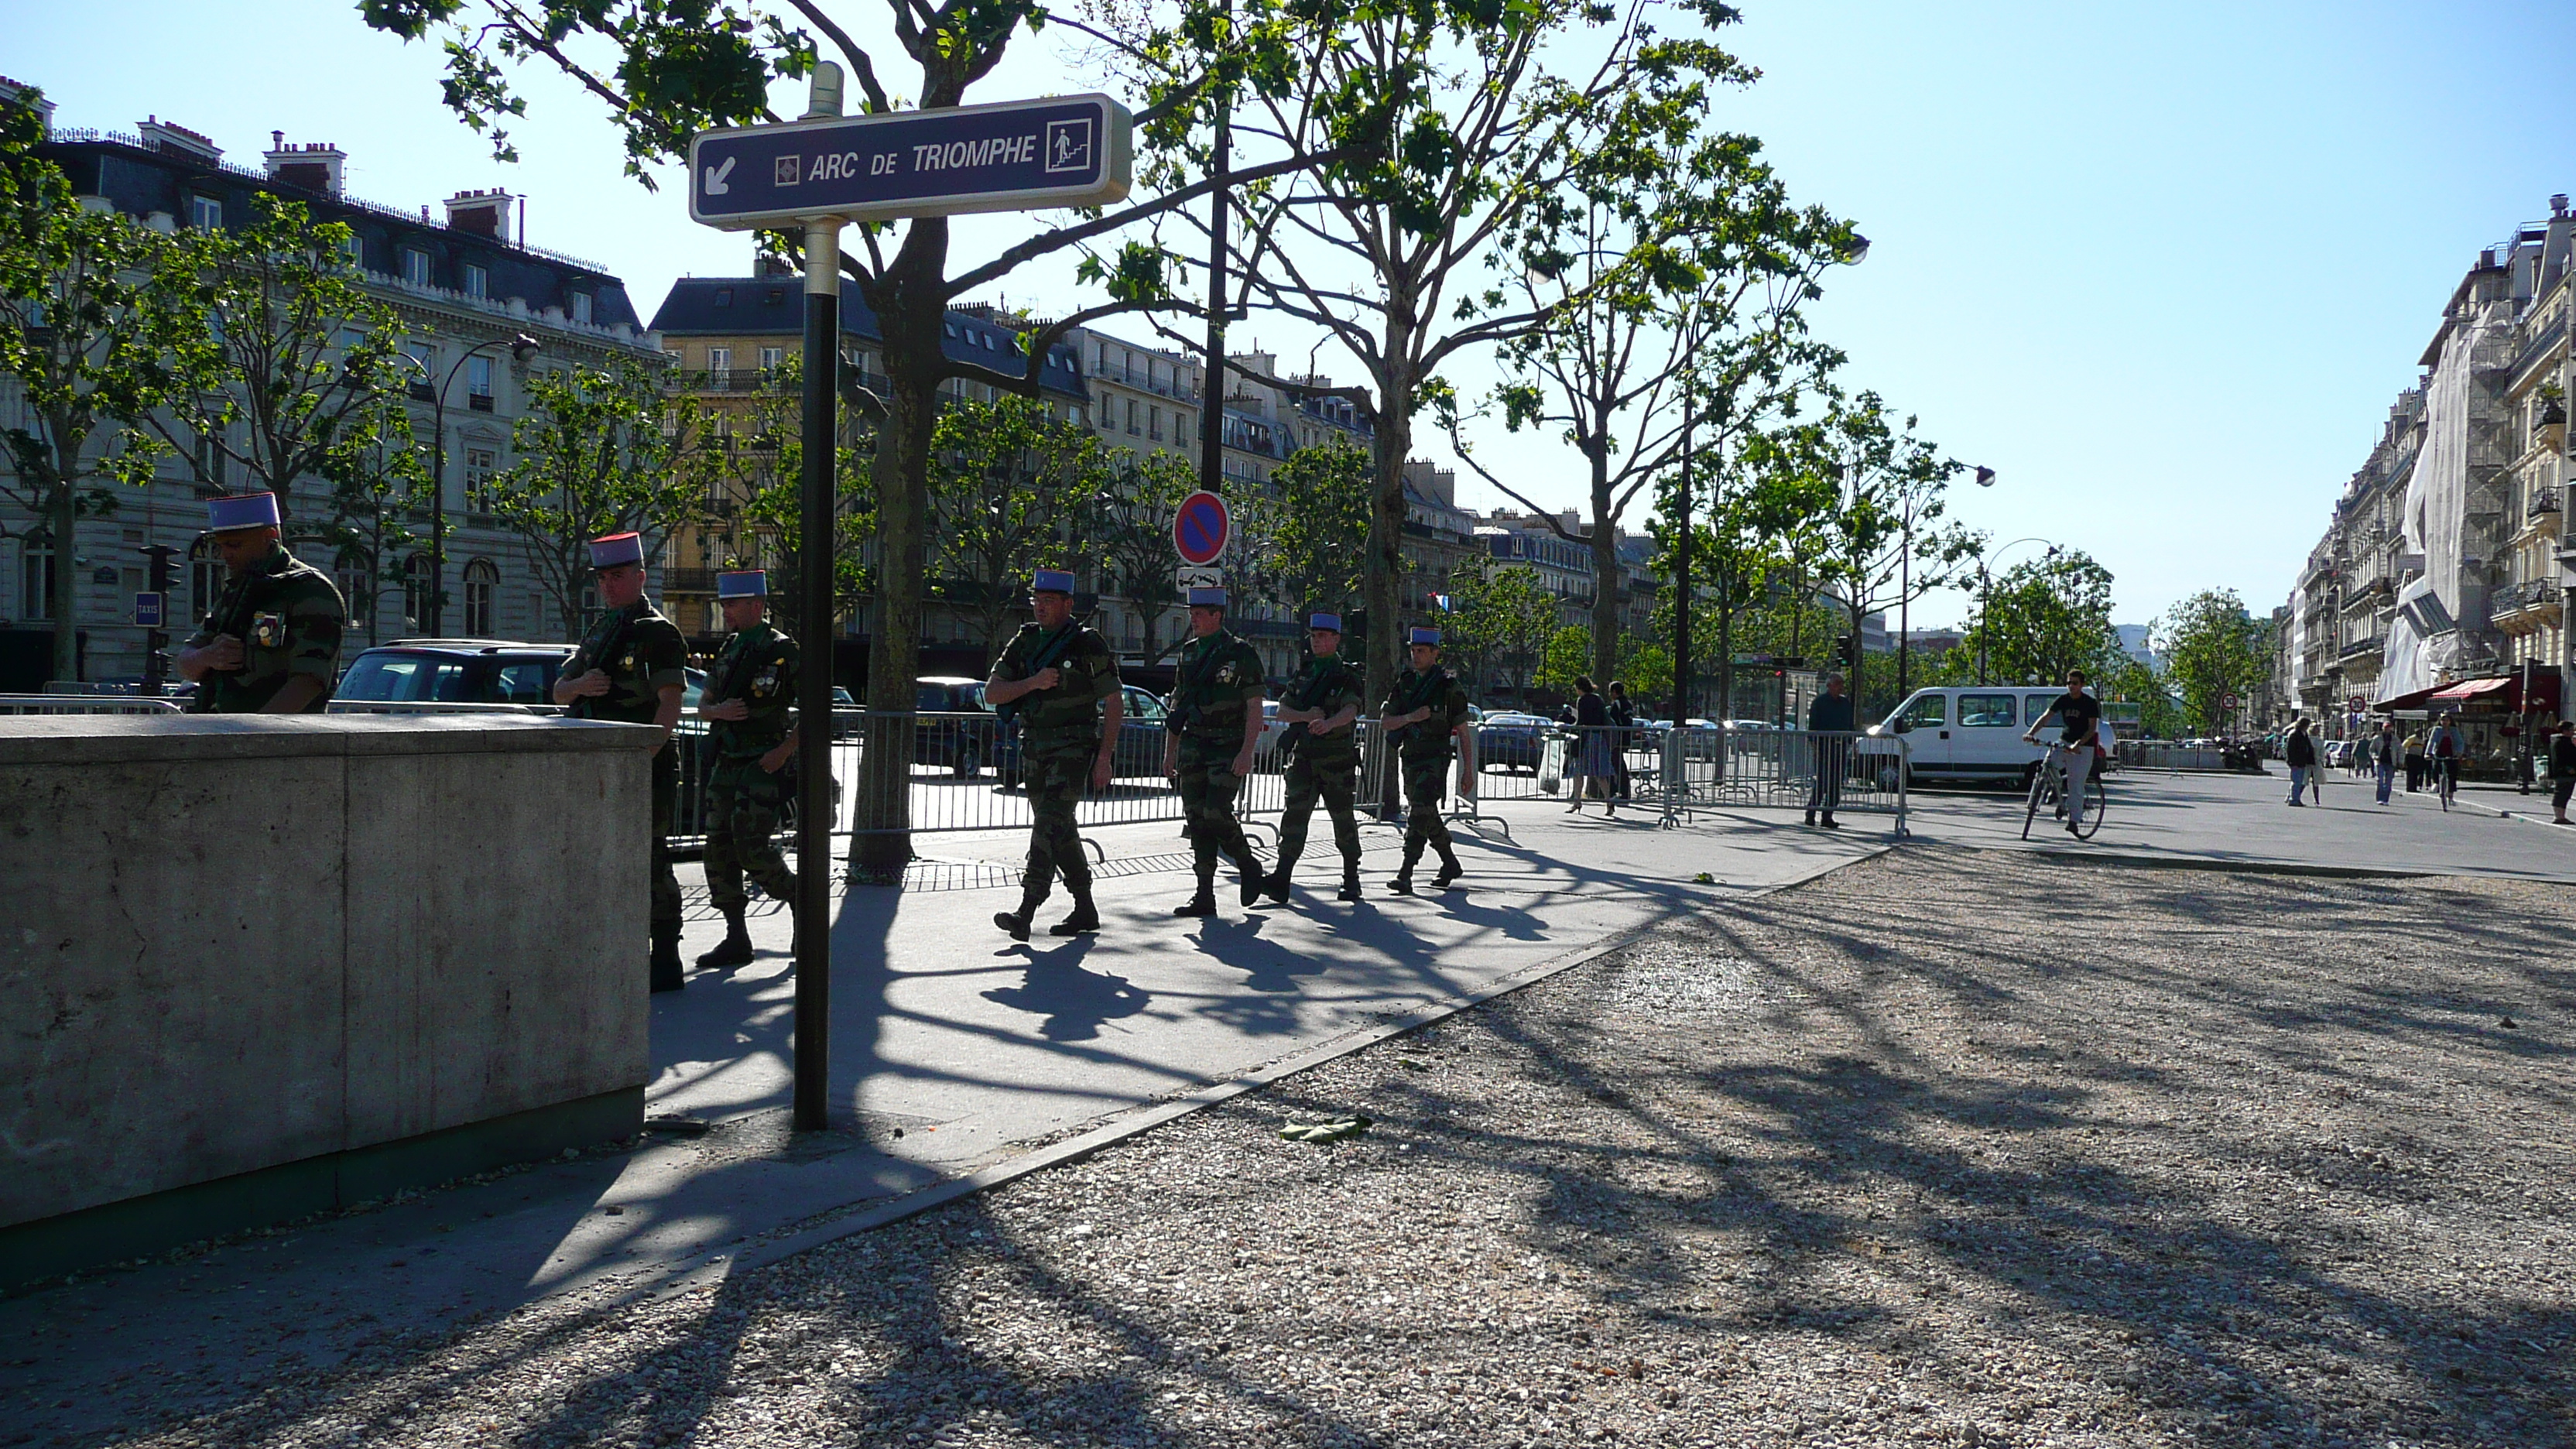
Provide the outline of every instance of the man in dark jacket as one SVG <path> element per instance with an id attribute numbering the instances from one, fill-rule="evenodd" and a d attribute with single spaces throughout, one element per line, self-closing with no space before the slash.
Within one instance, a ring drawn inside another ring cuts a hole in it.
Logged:
<path id="1" fill-rule="evenodd" d="M 1824 692 L 1811 702 L 1806 723 L 1816 764 L 1804 823 L 1830 829 L 1839 828 L 1834 816 L 1851 745 L 1850 736 L 1855 727 L 1855 704 L 1844 692 L 1843 676 L 1833 672 L 1824 678 Z"/>
<path id="2" fill-rule="evenodd" d="M 2293 720 L 2283 746 L 2283 758 L 2290 770 L 2291 786 L 2287 804 L 2292 807 L 2302 807 L 2304 803 L 2301 797 L 2317 767 L 2317 753 L 2309 732 L 2309 722 L 2303 718 Z M 2321 805 L 2321 787 L 2318 798 Z"/>
<path id="3" fill-rule="evenodd" d="M 2571 795 L 2576 793 L 2576 721 L 2562 721 L 2551 735 L 2548 750 L 2549 771 L 2552 783 L 2553 823 L 2568 824 L 2567 808 Z"/>

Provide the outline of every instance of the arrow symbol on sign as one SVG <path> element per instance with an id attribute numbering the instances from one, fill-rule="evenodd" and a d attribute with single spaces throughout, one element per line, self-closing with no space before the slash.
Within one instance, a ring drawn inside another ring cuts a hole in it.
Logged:
<path id="1" fill-rule="evenodd" d="M 707 168 L 705 175 L 704 193 L 709 196 L 721 196 L 729 193 L 727 180 L 738 158 L 728 156 L 720 166 Z"/>

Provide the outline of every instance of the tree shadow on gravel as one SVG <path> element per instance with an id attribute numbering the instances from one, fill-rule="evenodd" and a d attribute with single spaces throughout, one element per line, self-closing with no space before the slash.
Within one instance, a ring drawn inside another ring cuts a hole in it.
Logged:
<path id="1" fill-rule="evenodd" d="M 2554 896 L 2502 911 L 2492 895 L 2426 882 L 2345 882 L 2322 898 L 2306 879 L 2229 877 L 2244 903 L 2210 901 L 2195 873 L 2078 871 L 1994 854 L 1950 852 L 1963 873 L 2003 877 L 2017 908 L 2002 917 L 1985 901 L 1869 898 L 1866 869 L 1713 919 L 1695 950 L 1751 963 L 1766 1042 L 1830 1036 L 1840 1054 L 1713 1066 L 1637 1059 L 1608 1010 L 1590 1020 L 1488 1010 L 1478 1020 L 1527 1057 L 1527 1074 L 1557 1081 L 1641 1127 L 1658 1146 L 1607 1151 L 1532 1133 L 1451 1137 L 1443 1128 L 1471 1105 L 1390 1082 L 1384 1111 L 1432 1134 L 1426 1151 L 1530 1179 L 1541 1222 L 1615 1223 L 1619 1231 L 1536 1241 L 1639 1292 L 1687 1290 L 1683 1237 L 1716 1229 L 1754 1243 L 1769 1269 L 1699 1288 L 1714 1302 L 1689 1325 L 1738 1334 L 1820 1329 L 1863 1337 L 1905 1333 L 1877 1299 L 1841 1286 L 1855 1257 L 1912 1281 L 1926 1300 L 1975 1281 L 2095 1340 L 2142 1345 L 2154 1365 L 2142 1399 L 2236 1442 L 2384 1442 L 2389 1436 L 2566 1445 L 2576 1384 L 2576 1312 L 2560 1301 L 2511 1302 L 2511 1284 L 2404 1292 L 2371 1256 L 2379 1215 L 2451 1204 L 2478 1164 L 2452 1160 L 2437 1136 L 2349 1103 L 2417 1089 L 2401 1056 L 2468 1073 L 2478 1052 L 2540 1072 L 2563 1070 L 2566 1040 L 2497 1025 L 2500 991 L 2562 1023 L 2576 1018 L 2576 974 L 2533 956 L 2556 929 Z M 2186 1059 L 2198 1053 L 2269 1066 L 2279 1090 L 2339 1094 L 2331 1143 L 2268 1134 L 2258 1103 L 2194 1097 Z M 2226 931 L 2274 970 L 2164 968 L 2098 923 L 2115 880 L 2148 945 L 2160 936 Z M 2423 954 L 2354 969 L 2337 962 L 2337 942 L 2395 937 Z M 1913 1041 L 1933 1026 L 1963 1029 L 1983 1062 L 1946 1062 Z M 1944 1022 L 1890 1015 L 1882 986 L 1928 989 Z M 2175 1170 L 2144 1174 L 2107 1149 L 2111 1135 L 2159 1149 Z M 1699 1100 L 1724 1105 L 1724 1132 L 1676 1112 Z M 2485 987 L 2440 964 L 2490 960 L 2499 983 Z M 1774 948 L 1783 936 L 1806 943 L 1825 965 Z M 2278 1221 L 2248 1224 L 2248 1201 L 2273 1207 Z"/>

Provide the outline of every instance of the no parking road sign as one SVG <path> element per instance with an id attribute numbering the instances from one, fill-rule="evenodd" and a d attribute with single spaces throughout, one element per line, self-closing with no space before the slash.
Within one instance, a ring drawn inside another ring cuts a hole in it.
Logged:
<path id="1" fill-rule="evenodd" d="M 1173 527 L 1173 537 L 1177 550 L 1184 561 L 1194 565 L 1208 565 L 1224 554 L 1230 532 L 1230 515 L 1224 500 L 1209 491 L 1195 491 L 1183 500 L 1176 512 Z"/>

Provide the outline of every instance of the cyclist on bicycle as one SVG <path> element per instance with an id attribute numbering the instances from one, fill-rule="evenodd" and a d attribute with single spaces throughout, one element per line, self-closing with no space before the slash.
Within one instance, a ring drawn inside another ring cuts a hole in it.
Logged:
<path id="1" fill-rule="evenodd" d="M 2066 675 L 2066 692 L 2051 702 L 2047 709 L 2033 721 L 2023 737 L 2026 742 L 2036 743 L 2039 731 L 2052 717 L 2060 723 L 2066 781 L 2064 803 L 2068 833 L 2079 836 L 2086 782 L 2094 765 L 2101 711 L 2100 703 L 2085 692 L 2087 674 L 2077 668 Z"/>
<path id="2" fill-rule="evenodd" d="M 2456 796 L 2461 756 L 2464 752 L 2464 741 L 2456 726 L 2457 712 L 2446 713 L 2430 734 L 2427 745 L 2436 775 L 2436 790 L 2446 796 Z"/>

